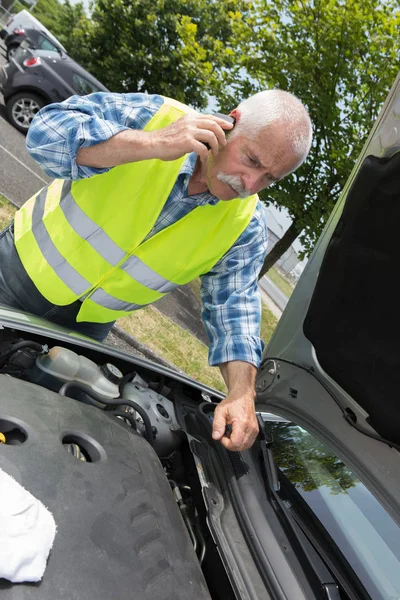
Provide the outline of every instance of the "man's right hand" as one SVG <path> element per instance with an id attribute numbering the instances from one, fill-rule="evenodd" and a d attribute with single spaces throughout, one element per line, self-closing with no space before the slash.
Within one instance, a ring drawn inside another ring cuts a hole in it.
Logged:
<path id="1" fill-rule="evenodd" d="M 225 131 L 230 131 L 234 125 L 220 118 L 213 115 L 204 115 L 197 113 L 189 113 L 184 116 L 165 128 L 151 132 L 151 143 L 154 157 L 166 161 L 174 160 L 190 152 L 194 152 L 203 158 L 207 157 L 209 151 L 205 145 L 208 144 L 215 157 L 218 153 L 218 147 L 226 145 Z"/>

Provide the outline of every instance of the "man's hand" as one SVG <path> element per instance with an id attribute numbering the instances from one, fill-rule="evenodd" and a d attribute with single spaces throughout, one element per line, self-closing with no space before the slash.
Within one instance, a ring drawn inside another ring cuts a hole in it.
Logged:
<path id="1" fill-rule="evenodd" d="M 213 439 L 218 440 L 230 451 L 242 451 L 250 448 L 253 444 L 259 432 L 259 427 L 255 413 L 254 398 L 254 394 L 237 396 L 234 394 L 229 394 L 217 407 L 214 414 L 213 431 L 212 435 Z M 227 436 L 225 431 L 227 425 L 231 426 L 231 431 Z"/>
<path id="2" fill-rule="evenodd" d="M 208 154 L 208 150 L 204 143 L 207 143 L 214 155 L 217 155 L 219 146 L 226 146 L 226 140 L 224 130 L 230 131 L 234 125 L 220 118 L 212 115 L 204 115 L 194 112 L 187 114 L 175 122 L 164 128 L 151 133 L 151 143 L 153 150 L 154 157 L 166 161 L 174 160 L 190 152 L 194 152 L 201 157 L 206 158 Z"/>
<path id="3" fill-rule="evenodd" d="M 251 447 L 257 437 L 259 429 L 255 411 L 255 379 L 257 371 L 256 367 L 250 363 L 239 361 L 232 361 L 219 365 L 223 377 L 227 385 L 229 392 L 227 396 L 217 407 L 214 414 L 213 433 L 213 439 L 218 440 L 230 451 L 242 451 Z M 225 430 L 228 425 L 228 431 Z"/>

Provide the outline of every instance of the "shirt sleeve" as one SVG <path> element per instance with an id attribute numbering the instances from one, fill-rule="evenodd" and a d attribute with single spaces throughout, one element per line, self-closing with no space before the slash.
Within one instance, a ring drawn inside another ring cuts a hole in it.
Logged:
<path id="1" fill-rule="evenodd" d="M 77 165 L 76 155 L 80 147 L 88 147 L 107 140 L 122 131 L 132 129 L 143 129 L 164 102 L 162 96 L 137 93 L 123 94 L 97 92 L 86 96 L 73 96 L 63 102 L 50 104 L 41 109 L 33 119 L 27 134 L 26 145 L 29 153 L 50 177 L 76 180 L 90 177 L 110 170 L 110 168 L 99 168 Z"/>
<path id="2" fill-rule="evenodd" d="M 209 356 L 209 364 L 213 366 L 230 361 L 238 360 L 251 363 L 258 368 L 261 361 L 264 344 L 260 337 L 261 309 L 261 300 L 258 288 L 258 276 L 264 261 L 267 248 L 268 232 L 264 208 L 259 202 L 248 226 L 231 248 L 209 272 L 201 277 L 202 317 L 210 341 Z"/>

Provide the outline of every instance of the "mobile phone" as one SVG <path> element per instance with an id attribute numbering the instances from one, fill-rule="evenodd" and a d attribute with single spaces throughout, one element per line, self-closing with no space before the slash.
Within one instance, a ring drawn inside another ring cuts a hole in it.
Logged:
<path id="1" fill-rule="evenodd" d="M 235 119 L 235 118 L 228 115 L 223 114 L 219 113 L 213 113 L 213 116 L 215 116 L 235 125 L 236 120 Z"/>
<path id="2" fill-rule="evenodd" d="M 227 121 L 228 122 L 233 124 L 233 126 L 234 126 L 236 122 L 235 118 L 231 117 L 231 116 L 219 113 L 213 113 L 213 116 L 215 116 L 222 119 Z M 203 142 L 207 149 L 210 150 L 210 145 L 204 142 Z M 229 130 L 230 131 L 234 130 L 233 129 Z"/>

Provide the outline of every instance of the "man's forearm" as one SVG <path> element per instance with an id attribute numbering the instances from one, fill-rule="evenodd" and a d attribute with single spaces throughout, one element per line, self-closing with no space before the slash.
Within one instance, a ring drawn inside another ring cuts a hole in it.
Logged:
<path id="1" fill-rule="evenodd" d="M 255 397 L 255 383 L 257 371 L 256 367 L 247 362 L 241 361 L 230 361 L 219 365 L 220 370 L 228 389 L 228 393 L 247 394 L 253 394 Z"/>
<path id="2" fill-rule="evenodd" d="M 106 168 L 149 159 L 156 158 L 156 152 L 153 137 L 150 132 L 138 130 L 126 130 L 117 134 L 105 141 L 88 147 L 84 147 L 79 149 L 76 156 L 76 162 L 80 165 L 98 168 Z"/>
<path id="3" fill-rule="evenodd" d="M 154 131 L 126 130 L 119 133 L 105 141 L 88 147 L 83 147 L 78 150 L 76 158 L 78 165 L 99 168 L 107 168 L 148 159 L 175 160 L 193 151 L 206 160 L 209 146 L 216 157 L 220 146 L 225 146 L 227 142 L 224 131 L 231 129 L 232 124 L 213 115 L 201 115 L 197 113 L 189 113 L 163 128 Z"/>
<path id="4" fill-rule="evenodd" d="M 221 401 L 215 409 L 213 427 L 213 440 L 220 440 L 227 449 L 233 451 L 242 451 L 252 446 L 258 434 L 258 423 L 255 412 L 255 381 L 257 370 L 252 364 L 241 361 L 232 361 L 218 365 L 228 388 L 228 393 L 225 399 Z M 231 433 L 225 429 L 228 424 L 231 428 Z"/>

